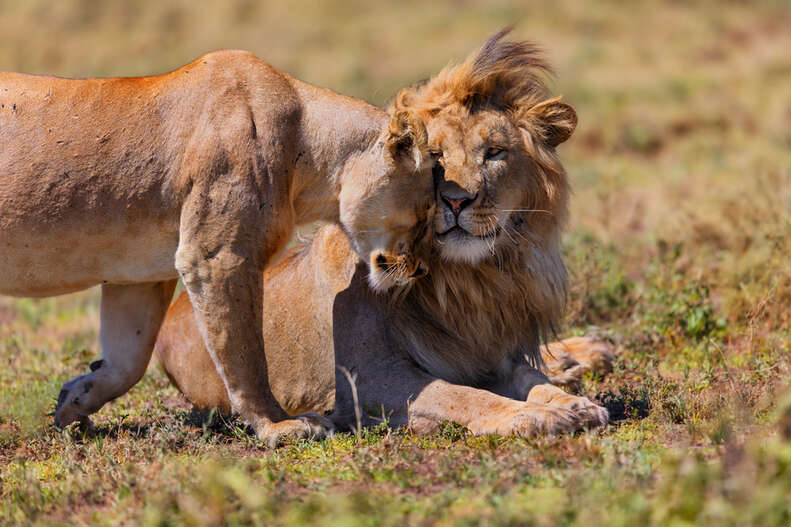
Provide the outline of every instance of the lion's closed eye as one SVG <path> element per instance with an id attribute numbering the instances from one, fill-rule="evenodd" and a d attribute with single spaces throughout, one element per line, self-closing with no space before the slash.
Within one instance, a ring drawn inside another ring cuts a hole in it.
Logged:
<path id="1" fill-rule="evenodd" d="M 504 148 L 496 147 L 489 147 L 484 154 L 484 161 L 496 161 L 505 159 L 507 152 Z"/>

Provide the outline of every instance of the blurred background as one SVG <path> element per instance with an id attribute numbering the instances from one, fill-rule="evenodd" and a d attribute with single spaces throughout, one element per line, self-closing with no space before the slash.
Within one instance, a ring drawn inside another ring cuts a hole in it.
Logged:
<path id="1" fill-rule="evenodd" d="M 403 85 L 424 79 L 448 63 L 461 60 L 503 26 L 515 24 L 514 37 L 538 41 L 557 70 L 553 89 L 576 107 L 581 122 L 574 138 L 560 148 L 575 189 L 569 254 L 571 270 L 578 276 L 572 301 L 571 325 L 604 324 L 629 316 L 644 291 L 649 264 L 673 269 L 663 280 L 674 278 L 705 284 L 722 317 L 743 321 L 748 313 L 774 305 L 775 322 L 789 322 L 788 210 L 790 206 L 791 102 L 791 9 L 786 1 L 672 2 L 458 0 L 450 2 L 312 1 L 267 2 L 250 0 L 200 1 L 0 0 L 0 70 L 78 77 L 147 75 L 172 70 L 208 51 L 221 48 L 245 48 L 300 79 L 382 105 Z"/>
<path id="2" fill-rule="evenodd" d="M 597 331 L 616 340 L 622 350 L 615 372 L 605 379 L 587 379 L 582 392 L 606 402 L 621 424 L 607 432 L 601 451 L 584 438 L 559 455 L 600 460 L 620 469 L 594 470 L 589 481 L 601 482 L 604 473 L 620 480 L 603 485 L 629 494 L 661 465 L 657 452 L 694 450 L 714 459 L 721 445 L 773 433 L 770 407 L 791 374 L 791 5 L 788 1 L 689 1 L 463 0 L 436 2 L 370 0 L 261 2 L 250 0 L 198 1 L 0 0 L 0 70 L 78 77 L 148 75 L 172 70 L 215 48 L 244 48 L 302 80 L 382 105 L 402 86 L 428 77 L 450 62 L 461 60 L 502 27 L 515 24 L 513 37 L 538 41 L 557 70 L 551 87 L 579 112 L 579 128 L 559 150 L 573 185 L 572 214 L 564 248 L 572 282 L 568 316 L 559 336 Z M 95 493 L 99 504 L 122 485 L 78 472 L 86 456 L 73 444 L 61 460 L 61 436 L 45 428 L 60 384 L 85 370 L 98 354 L 98 290 L 38 301 L 0 297 L 0 497 L 15 497 L 0 519 L 41 513 L 66 498 L 81 504 L 83 493 Z M 227 448 L 244 449 L 243 433 L 228 444 L 194 443 L 183 410 L 173 410 L 176 393 L 160 370 L 152 368 L 136 388 L 98 414 L 119 436 L 107 446 L 133 458 L 145 445 L 121 429 L 121 422 L 151 424 L 148 442 L 165 452 L 180 448 L 222 458 Z M 788 456 L 780 464 L 786 472 L 766 470 L 768 456 L 730 481 L 728 469 L 716 473 L 710 483 L 686 469 L 697 485 L 648 494 L 688 508 L 688 497 L 701 511 L 710 505 L 732 520 L 749 509 L 738 504 L 764 504 L 753 498 L 753 489 L 775 485 L 778 508 L 788 504 Z M 152 489 L 178 487 L 168 470 L 152 468 Z M 557 483 L 565 493 L 567 474 L 579 470 L 573 459 Z M 182 481 L 199 480 L 200 463 Z M 726 451 L 720 466 L 736 463 Z M 137 489 L 129 500 L 148 499 Z M 37 468 L 25 464 L 32 458 L 43 460 Z M 655 481 L 675 482 L 674 472 Z M 589 448 L 588 454 L 574 455 L 575 448 Z M 733 488 L 745 499 L 732 501 Z M 622 500 L 623 507 L 646 502 Z"/>

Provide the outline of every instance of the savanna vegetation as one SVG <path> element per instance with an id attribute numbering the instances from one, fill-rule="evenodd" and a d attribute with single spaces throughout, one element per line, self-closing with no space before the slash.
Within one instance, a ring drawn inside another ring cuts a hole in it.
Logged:
<path id="1" fill-rule="evenodd" d="M 302 79 L 383 105 L 400 85 L 423 79 L 453 59 L 461 59 L 501 27 L 515 22 L 515 36 L 541 41 L 557 71 L 554 88 L 579 111 L 579 130 L 561 149 L 575 191 L 565 253 L 572 278 L 567 321 L 558 336 L 596 332 L 615 341 L 620 351 L 615 370 L 604 378 L 588 376 L 580 391 L 609 407 L 613 421 L 606 430 L 565 437 L 529 440 L 473 436 L 451 423 L 429 438 L 382 426 L 320 442 L 300 441 L 275 449 L 262 448 L 239 421 L 194 415 L 155 363 L 132 391 L 96 415 L 97 433 L 53 429 L 51 413 L 61 383 L 81 373 L 98 354 L 98 290 L 44 300 L 0 298 L 0 525 L 243 525 L 247 524 L 414 525 L 788 525 L 791 520 L 791 400 L 786 393 L 791 364 L 791 9 L 784 1 L 615 2 L 460 0 L 446 3 L 365 1 L 264 3 L 247 0 L 208 2 L 0 0 L 0 69 L 75 76 L 134 75 L 168 71 L 213 48 L 244 47 Z"/>

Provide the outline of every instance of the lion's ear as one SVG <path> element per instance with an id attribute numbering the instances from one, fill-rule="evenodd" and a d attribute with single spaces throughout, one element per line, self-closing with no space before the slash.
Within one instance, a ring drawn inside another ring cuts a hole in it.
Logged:
<path id="1" fill-rule="evenodd" d="M 559 145 L 568 139 L 573 133 L 577 125 L 577 114 L 573 107 L 561 101 L 560 96 L 542 102 L 526 110 L 521 117 L 526 121 L 529 127 L 539 135 L 538 139 L 552 147 Z"/>
<path id="2" fill-rule="evenodd" d="M 403 110 L 396 110 L 391 117 L 388 136 L 386 140 L 386 148 L 394 160 L 413 162 L 416 167 L 420 166 L 427 143 L 427 134 L 424 123 L 409 111 Z"/>

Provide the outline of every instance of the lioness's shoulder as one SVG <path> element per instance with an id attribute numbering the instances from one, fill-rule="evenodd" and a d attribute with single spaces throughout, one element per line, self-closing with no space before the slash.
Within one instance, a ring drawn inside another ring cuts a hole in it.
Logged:
<path id="1" fill-rule="evenodd" d="M 280 73 L 276 69 L 249 51 L 232 49 L 224 49 L 210 52 L 175 70 L 171 73 L 178 74 L 192 72 L 209 71 L 242 72 L 246 71 L 249 72 L 260 71 L 262 69 Z"/>
<path id="2" fill-rule="evenodd" d="M 211 63 L 215 64 L 232 63 L 242 64 L 245 63 L 257 63 L 264 62 L 251 52 L 246 50 L 234 49 L 222 49 L 209 52 L 195 60 L 193 63 Z"/>
<path id="3" fill-rule="evenodd" d="M 245 81 L 252 86 L 266 86 L 267 90 L 291 91 L 293 79 L 289 76 L 249 51 L 232 49 L 224 49 L 210 52 L 176 70 L 172 74 L 181 78 L 185 78 L 193 74 L 210 76 L 213 88 L 217 91 L 221 86 L 231 87 L 238 85 L 240 81 Z"/>

